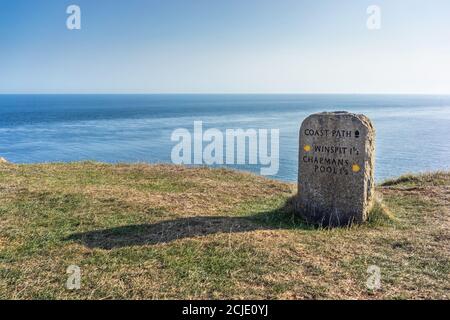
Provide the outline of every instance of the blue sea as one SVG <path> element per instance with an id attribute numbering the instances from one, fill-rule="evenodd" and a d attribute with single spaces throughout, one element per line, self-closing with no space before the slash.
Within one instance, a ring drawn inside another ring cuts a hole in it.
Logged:
<path id="1" fill-rule="evenodd" d="M 171 133 L 178 128 L 185 128 L 192 132 L 194 121 L 202 121 L 204 130 L 211 128 L 224 129 L 280 129 L 279 147 L 280 153 L 279 171 L 273 178 L 294 182 L 297 178 L 298 132 L 302 120 L 310 114 L 323 111 L 347 111 L 364 114 L 371 118 L 376 128 L 376 175 L 377 181 L 407 173 L 450 168 L 450 96 L 398 95 L 0 95 L 0 156 L 17 163 L 62 162 L 92 160 L 114 163 L 127 162 L 170 163 L 172 149 L 176 143 L 171 140 Z M 230 167 L 260 173 L 260 165 L 242 165 Z"/>

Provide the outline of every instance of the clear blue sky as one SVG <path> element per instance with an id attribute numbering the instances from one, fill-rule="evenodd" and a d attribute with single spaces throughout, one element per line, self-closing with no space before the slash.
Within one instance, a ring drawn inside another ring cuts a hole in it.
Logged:
<path id="1" fill-rule="evenodd" d="M 254 0 L 40 0 L 0 0 L 0 93 L 437 93 L 450 94 L 450 0 L 445 0 Z M 82 13 L 82 29 L 70 31 L 66 27 L 66 7 L 71 4 L 80 5 Z M 367 7 L 373 4 L 379 5 L 382 11 L 381 30 L 371 31 L 366 28 Z"/>

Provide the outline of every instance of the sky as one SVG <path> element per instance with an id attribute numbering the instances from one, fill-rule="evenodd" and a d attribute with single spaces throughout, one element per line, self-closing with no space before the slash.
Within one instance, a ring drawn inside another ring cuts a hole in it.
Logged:
<path id="1" fill-rule="evenodd" d="M 357 93 L 450 94 L 450 0 L 178 0 L 39 0 L 0 0 L 0 93 Z M 74 4 L 81 8 L 81 30 L 70 30 L 66 27 L 67 7 Z M 369 15 L 366 8 L 376 4 L 381 10 L 380 29 L 371 30 L 366 26 Z"/>

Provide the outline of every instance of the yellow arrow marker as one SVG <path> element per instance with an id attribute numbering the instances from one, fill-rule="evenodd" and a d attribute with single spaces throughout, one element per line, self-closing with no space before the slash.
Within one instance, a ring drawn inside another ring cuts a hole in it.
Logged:
<path id="1" fill-rule="evenodd" d="M 361 169 L 359 165 L 357 164 L 353 164 L 352 167 L 352 171 L 355 172 L 355 173 L 360 171 Z"/>
<path id="2" fill-rule="evenodd" d="M 309 145 L 305 145 L 304 147 L 304 151 L 309 152 L 311 150 L 311 146 Z"/>

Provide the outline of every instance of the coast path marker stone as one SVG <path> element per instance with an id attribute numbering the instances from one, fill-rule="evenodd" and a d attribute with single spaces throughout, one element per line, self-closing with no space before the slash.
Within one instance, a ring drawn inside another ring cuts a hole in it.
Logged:
<path id="1" fill-rule="evenodd" d="M 298 180 L 297 211 L 302 216 L 310 223 L 328 226 L 341 226 L 365 221 L 373 203 L 374 193 L 374 165 L 375 143 L 375 130 L 370 120 L 366 116 L 340 111 L 338 112 L 324 112 L 311 115 L 304 120 L 300 128 L 299 149 L 299 167 Z"/>

